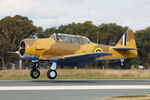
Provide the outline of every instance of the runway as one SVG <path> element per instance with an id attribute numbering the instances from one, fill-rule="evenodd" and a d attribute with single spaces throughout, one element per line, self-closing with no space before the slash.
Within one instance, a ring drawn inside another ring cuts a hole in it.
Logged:
<path id="1" fill-rule="evenodd" d="M 13 100 L 11 99 L 18 100 L 24 100 L 28 99 L 35 100 L 79 100 L 102 100 L 106 97 L 111 96 L 130 95 L 139 95 L 143 94 L 145 95 L 149 93 L 150 93 L 150 80 L 41 80 L 21 81 L 13 81 L 9 80 L 11 81 L 0 81 L 0 98 L 3 100 Z"/>

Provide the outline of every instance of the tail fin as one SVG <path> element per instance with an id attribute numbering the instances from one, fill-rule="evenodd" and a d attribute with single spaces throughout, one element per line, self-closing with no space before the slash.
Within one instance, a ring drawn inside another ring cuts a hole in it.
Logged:
<path id="1" fill-rule="evenodd" d="M 116 46 L 113 47 L 113 49 L 117 50 L 117 51 L 121 53 L 119 54 L 121 54 L 126 58 L 134 58 L 138 55 L 136 45 L 136 41 L 135 40 L 133 31 L 130 29 L 128 29 L 119 41 L 116 45 Z"/>
<path id="2" fill-rule="evenodd" d="M 136 49 L 136 41 L 135 40 L 133 31 L 130 29 L 128 29 L 119 41 L 114 48 L 125 48 Z"/>

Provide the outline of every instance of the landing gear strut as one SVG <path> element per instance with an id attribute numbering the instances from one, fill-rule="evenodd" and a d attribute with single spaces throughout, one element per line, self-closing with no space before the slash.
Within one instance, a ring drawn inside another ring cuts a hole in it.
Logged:
<path id="1" fill-rule="evenodd" d="M 38 70 L 39 64 L 38 62 L 35 62 L 32 69 L 30 73 L 30 75 L 33 79 L 37 79 L 40 75 L 40 71 Z"/>
<path id="2" fill-rule="evenodd" d="M 51 67 L 49 71 L 48 69 L 47 76 L 49 79 L 55 79 L 57 77 L 56 66 L 57 66 L 56 62 L 53 62 Z"/>

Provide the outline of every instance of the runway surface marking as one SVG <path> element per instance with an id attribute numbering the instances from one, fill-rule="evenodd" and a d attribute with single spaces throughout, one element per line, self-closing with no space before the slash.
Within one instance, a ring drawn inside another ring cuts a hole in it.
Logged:
<path id="1" fill-rule="evenodd" d="M 101 89 L 99 90 L 105 89 L 103 90 L 110 89 L 150 89 L 150 85 L 106 85 L 108 86 L 104 85 L 95 85 L 91 86 L 90 84 L 90 86 L 86 85 L 87 86 L 0 86 L 0 90 L 97 90 Z"/>

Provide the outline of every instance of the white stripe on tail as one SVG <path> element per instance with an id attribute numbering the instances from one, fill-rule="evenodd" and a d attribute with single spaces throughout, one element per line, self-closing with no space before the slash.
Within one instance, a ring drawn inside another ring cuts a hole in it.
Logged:
<path id="1" fill-rule="evenodd" d="M 125 34 L 122 36 L 121 41 L 121 46 L 126 46 L 126 31 Z"/>

